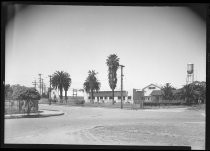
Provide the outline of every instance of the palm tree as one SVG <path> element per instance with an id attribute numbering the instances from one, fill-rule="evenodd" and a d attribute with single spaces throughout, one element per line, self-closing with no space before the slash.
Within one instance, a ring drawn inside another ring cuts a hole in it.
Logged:
<path id="1" fill-rule="evenodd" d="M 166 85 L 161 88 L 161 89 L 163 93 L 163 99 L 166 100 L 170 100 L 174 99 L 173 92 L 171 91 L 176 89 L 169 84 L 171 83 L 166 83 Z"/>
<path id="2" fill-rule="evenodd" d="M 117 82 L 117 71 L 119 67 L 119 59 L 117 55 L 115 54 L 111 54 L 111 56 L 110 54 L 106 60 L 106 63 L 108 67 L 108 73 L 109 85 L 112 90 L 112 97 L 113 101 L 112 104 L 114 104 L 114 89 L 116 88 Z"/>
<path id="3" fill-rule="evenodd" d="M 65 72 L 63 71 L 57 71 L 53 74 L 52 79 L 52 87 L 56 89 L 59 89 L 60 93 L 60 98 L 62 101 L 63 96 L 62 91 L 63 93 L 63 87 L 65 83 Z"/>
<path id="4" fill-rule="evenodd" d="M 100 85 L 101 85 L 96 76 L 98 74 L 94 71 L 96 70 L 89 70 L 88 72 L 88 76 L 85 81 L 83 85 L 86 92 L 89 93 L 91 92 L 91 101 L 93 104 L 93 93 L 94 91 L 98 92 L 100 89 Z"/>
<path id="5" fill-rule="evenodd" d="M 65 98 L 67 104 L 67 92 L 71 84 L 71 79 L 69 74 L 65 72 L 64 75 L 64 83 L 63 87 L 65 92 Z"/>

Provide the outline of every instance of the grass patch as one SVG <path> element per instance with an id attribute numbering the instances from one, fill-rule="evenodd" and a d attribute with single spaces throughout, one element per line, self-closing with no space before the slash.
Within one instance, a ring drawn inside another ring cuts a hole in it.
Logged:
<path id="1" fill-rule="evenodd" d="M 204 104 L 198 104 L 200 105 L 195 105 L 189 106 L 189 108 L 187 109 L 191 110 L 204 111 L 206 110 L 206 105 Z"/>

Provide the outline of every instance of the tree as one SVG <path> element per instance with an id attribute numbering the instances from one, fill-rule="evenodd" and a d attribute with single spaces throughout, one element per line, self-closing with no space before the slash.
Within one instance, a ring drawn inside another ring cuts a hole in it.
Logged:
<path id="1" fill-rule="evenodd" d="M 17 85 L 13 85 L 12 88 L 13 91 L 12 95 L 12 99 L 17 100 L 21 100 L 20 95 L 21 94 L 26 91 L 27 87 L 23 86 L 20 86 L 18 83 Z"/>
<path id="2" fill-rule="evenodd" d="M 161 88 L 161 89 L 163 93 L 163 99 L 166 100 L 170 100 L 174 99 L 174 96 L 172 90 L 174 90 L 176 89 L 169 84 L 171 83 L 166 83 L 166 85 Z"/>
<path id="3" fill-rule="evenodd" d="M 206 83 L 204 82 L 194 81 L 194 82 L 183 86 L 180 90 L 180 91 L 176 93 L 176 98 L 179 99 L 185 100 L 188 105 L 190 104 L 201 103 L 205 103 L 206 97 Z"/>
<path id="4" fill-rule="evenodd" d="M 193 88 L 194 96 L 194 103 L 198 103 L 198 100 L 202 101 L 202 103 L 204 103 L 206 99 L 206 83 L 204 82 L 194 81 L 196 82 L 191 83 L 191 87 Z"/>
<path id="5" fill-rule="evenodd" d="M 100 87 L 101 85 L 96 76 L 98 74 L 94 71 L 96 70 L 89 70 L 88 72 L 88 76 L 85 81 L 83 85 L 86 92 L 89 93 L 91 92 L 91 101 L 93 104 L 93 93 L 94 91 L 98 92 L 100 89 Z"/>
<path id="6" fill-rule="evenodd" d="M 65 92 L 65 100 L 67 101 L 67 92 L 71 84 L 71 79 L 69 74 L 68 73 L 64 73 L 65 77 L 64 75 L 64 83 L 63 87 Z M 66 103 L 67 103 L 68 102 L 66 102 Z"/>
<path id="7" fill-rule="evenodd" d="M 28 116 L 30 114 L 31 110 L 31 108 L 35 106 L 36 102 L 35 104 L 35 101 L 40 100 L 41 97 L 38 91 L 34 88 L 27 88 L 23 91 L 22 92 L 21 94 L 20 92 L 19 99 L 24 100 L 26 100 L 27 112 Z M 36 104 L 38 105 L 38 103 Z M 37 107 L 38 110 L 38 106 Z"/>
<path id="8" fill-rule="evenodd" d="M 116 88 L 117 82 L 117 71 L 119 67 L 119 59 L 117 55 L 115 54 L 111 54 L 111 56 L 110 54 L 106 60 L 106 63 L 108 67 L 108 75 L 109 85 L 112 90 L 112 97 L 113 101 L 112 104 L 114 104 L 114 89 Z"/>
<path id="9" fill-rule="evenodd" d="M 52 76 L 52 87 L 56 89 L 59 89 L 60 93 L 60 98 L 62 101 L 63 95 L 63 87 L 65 83 L 65 75 L 64 71 L 56 71 Z"/>
<path id="10" fill-rule="evenodd" d="M 207 83 L 203 82 L 196 81 L 190 84 L 185 85 L 181 88 L 181 92 L 179 94 L 182 100 L 183 98 L 189 106 L 189 104 L 198 103 L 198 100 L 200 100 L 204 103 L 206 99 L 206 84 Z"/>
<path id="11" fill-rule="evenodd" d="M 11 86 L 9 85 L 11 84 L 6 84 L 5 87 L 5 99 L 11 99 L 12 97 L 12 95 L 13 91 Z"/>
<path id="12" fill-rule="evenodd" d="M 196 94 L 194 90 L 193 89 L 193 85 L 191 84 L 187 84 L 182 87 L 184 88 L 181 88 L 181 99 L 184 99 L 188 105 L 192 103 L 193 103 L 193 102 L 196 98 Z"/>
<path id="13" fill-rule="evenodd" d="M 199 90 L 200 94 L 200 98 L 203 103 L 207 102 L 206 101 L 206 82 L 203 81 L 199 83 L 201 84 L 198 86 L 200 86 Z"/>
<path id="14" fill-rule="evenodd" d="M 13 91 L 12 96 L 13 99 L 16 100 L 26 101 L 25 106 L 27 110 L 26 111 L 28 115 L 30 114 L 31 110 L 31 108 L 35 106 L 35 104 L 39 105 L 37 104 L 39 103 L 35 103 L 35 101 L 40 100 L 41 97 L 38 91 L 34 88 L 30 88 L 23 86 L 17 85 L 13 85 L 15 86 L 12 86 Z M 38 110 L 38 106 L 37 107 Z"/>

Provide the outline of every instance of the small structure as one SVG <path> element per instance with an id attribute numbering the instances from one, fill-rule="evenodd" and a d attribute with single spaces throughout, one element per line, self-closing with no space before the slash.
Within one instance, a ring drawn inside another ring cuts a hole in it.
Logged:
<path id="1" fill-rule="evenodd" d="M 136 104 L 140 104 L 140 108 L 143 108 L 144 96 L 144 92 L 141 90 L 137 89 L 133 89 L 133 103 Z"/>
<path id="2" fill-rule="evenodd" d="M 142 90 L 138 89 L 133 89 L 133 102 L 134 104 L 138 104 L 142 101 L 144 100 L 144 92 Z"/>
<path id="3" fill-rule="evenodd" d="M 154 102 L 160 102 L 162 99 L 163 91 L 161 90 L 153 90 L 150 95 L 151 95 L 151 101 Z"/>
<path id="4" fill-rule="evenodd" d="M 58 102 L 60 99 L 59 95 L 59 91 L 55 89 L 52 89 L 51 92 L 51 98 L 54 102 Z"/>

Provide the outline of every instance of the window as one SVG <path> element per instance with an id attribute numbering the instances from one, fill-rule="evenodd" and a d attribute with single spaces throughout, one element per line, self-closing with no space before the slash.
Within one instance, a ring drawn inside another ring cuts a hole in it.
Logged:
<path id="1" fill-rule="evenodd" d="M 95 99 L 94 95 L 93 98 L 94 99 Z"/>
<path id="2" fill-rule="evenodd" d="M 119 101 L 121 98 L 121 96 L 118 96 Z"/>
<path id="3" fill-rule="evenodd" d="M 89 99 L 91 99 L 90 95 L 88 98 Z"/>
<path id="4" fill-rule="evenodd" d="M 103 99 L 103 97 L 100 97 L 100 99 Z"/>
<path id="5" fill-rule="evenodd" d="M 109 99 L 112 99 L 112 97 L 109 97 Z"/>
<path id="6" fill-rule="evenodd" d="M 155 87 L 149 87 L 149 89 L 155 89 Z"/>
<path id="7" fill-rule="evenodd" d="M 125 96 L 123 96 L 123 100 L 125 100 Z"/>
<path id="8" fill-rule="evenodd" d="M 105 99 L 107 99 L 106 95 L 104 98 Z"/>
<path id="9" fill-rule="evenodd" d="M 128 96 L 128 99 L 131 100 L 131 96 Z"/>

